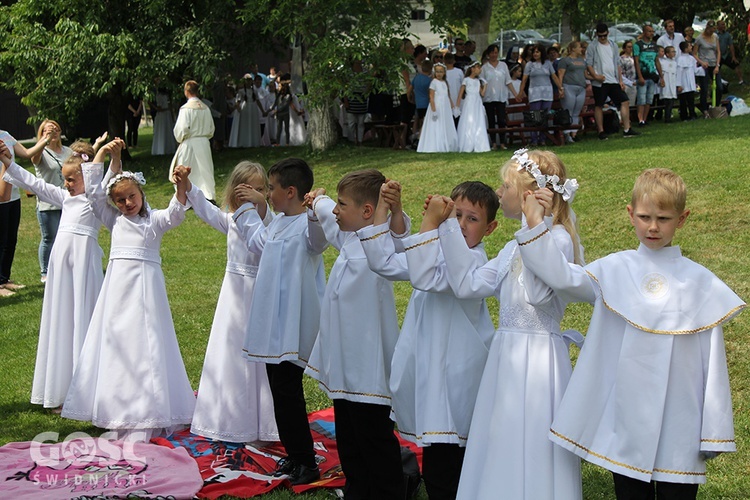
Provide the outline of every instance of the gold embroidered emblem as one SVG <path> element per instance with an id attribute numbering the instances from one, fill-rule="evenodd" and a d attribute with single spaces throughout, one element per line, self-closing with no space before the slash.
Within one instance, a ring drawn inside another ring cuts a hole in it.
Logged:
<path id="1" fill-rule="evenodd" d="M 641 285 L 641 293 L 648 298 L 653 299 L 661 298 L 667 294 L 669 290 L 669 281 L 664 275 L 657 273 L 649 273 L 642 278 Z"/>

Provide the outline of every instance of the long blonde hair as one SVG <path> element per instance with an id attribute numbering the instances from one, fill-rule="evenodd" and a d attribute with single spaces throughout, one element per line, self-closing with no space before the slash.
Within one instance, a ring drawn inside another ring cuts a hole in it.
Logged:
<path id="1" fill-rule="evenodd" d="M 574 255 L 574 263 L 584 265 L 583 250 L 581 246 L 575 216 L 567 201 L 563 199 L 562 195 L 553 190 L 553 202 L 552 206 L 553 218 L 553 223 L 562 225 L 570 236 L 573 243 Z M 565 166 L 557 155 L 550 151 L 534 150 L 528 152 L 529 159 L 537 163 L 541 172 L 547 176 L 557 175 L 561 184 L 568 179 Z M 519 164 L 512 158 L 501 168 L 500 175 L 502 179 L 514 185 L 520 194 L 528 190 L 535 190 L 539 189 L 537 182 L 527 170 L 518 171 Z"/>
<path id="2" fill-rule="evenodd" d="M 236 197 L 234 190 L 239 185 L 247 182 L 252 178 L 256 176 L 260 177 L 263 181 L 266 191 L 269 183 L 267 174 L 264 168 L 261 164 L 245 160 L 237 164 L 230 175 L 225 188 L 224 201 L 224 205 L 230 212 L 234 212 L 239 208 L 240 204 Z"/>
<path id="3" fill-rule="evenodd" d="M 48 124 L 52 124 L 56 127 L 59 132 L 56 142 L 60 145 L 62 144 L 61 139 L 62 131 L 61 127 L 57 121 L 49 119 L 44 119 L 41 123 L 38 128 L 37 133 L 37 140 L 39 140 L 43 137 L 45 128 Z"/>

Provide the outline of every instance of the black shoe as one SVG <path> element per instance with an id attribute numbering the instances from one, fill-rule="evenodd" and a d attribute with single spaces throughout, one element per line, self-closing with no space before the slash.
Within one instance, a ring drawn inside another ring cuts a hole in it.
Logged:
<path id="1" fill-rule="evenodd" d="M 277 463 L 277 468 L 273 473 L 273 477 L 279 477 L 285 475 L 291 475 L 297 465 L 293 460 L 288 457 L 282 457 Z"/>
<path id="2" fill-rule="evenodd" d="M 623 132 L 623 137 L 627 138 L 630 137 L 635 137 L 640 135 L 640 133 L 635 130 L 632 127 L 626 131 Z"/>
<path id="3" fill-rule="evenodd" d="M 606 133 L 605 132 L 601 132 L 598 134 L 598 138 L 603 141 L 608 139 L 608 137 Z"/>
<path id="4" fill-rule="evenodd" d="M 293 486 L 296 485 L 309 484 L 320 479 L 320 471 L 317 465 L 313 468 L 300 464 L 299 463 L 289 475 L 288 479 Z"/>
<path id="5" fill-rule="evenodd" d="M 637 125 L 637 127 L 641 128 L 645 126 L 646 126 L 646 122 L 642 121 L 640 121 Z"/>

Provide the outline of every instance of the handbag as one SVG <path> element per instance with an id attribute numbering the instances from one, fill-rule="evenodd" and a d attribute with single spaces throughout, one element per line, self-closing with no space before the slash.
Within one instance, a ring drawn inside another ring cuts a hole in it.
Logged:
<path id="1" fill-rule="evenodd" d="M 572 122 L 571 116 L 569 110 L 565 109 L 558 109 L 554 114 L 553 120 L 553 124 L 557 126 L 571 126 Z"/>
<path id="2" fill-rule="evenodd" d="M 713 78 L 712 85 L 712 105 L 708 109 L 708 116 L 713 119 L 722 118 L 726 118 L 729 116 L 727 110 L 724 106 L 719 105 L 718 107 L 716 104 L 716 88 L 717 86 L 716 79 L 718 76 Z"/>
<path id="3" fill-rule="evenodd" d="M 546 125 L 547 118 L 546 115 L 546 111 L 542 110 L 530 110 L 523 112 L 524 126 L 529 127 L 541 127 Z"/>

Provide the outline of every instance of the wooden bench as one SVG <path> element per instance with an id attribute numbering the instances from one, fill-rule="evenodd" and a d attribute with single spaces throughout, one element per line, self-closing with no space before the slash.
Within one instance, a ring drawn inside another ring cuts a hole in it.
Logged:
<path id="1" fill-rule="evenodd" d="M 582 126 L 573 124 L 564 126 L 551 124 L 551 117 L 548 121 L 547 125 L 534 127 L 526 126 L 523 119 L 523 112 L 531 110 L 527 101 L 519 102 L 512 100 L 506 106 L 506 127 L 501 127 L 489 128 L 488 133 L 492 135 L 500 133 L 504 133 L 511 143 L 517 141 L 526 146 L 530 137 L 529 132 L 541 132 L 545 138 L 557 146 L 561 146 L 565 144 L 564 132 L 570 130 L 578 130 Z M 561 108 L 559 100 L 553 101 L 552 109 L 556 110 Z"/>
<path id="2" fill-rule="evenodd" d="M 392 147 L 396 149 L 402 148 L 406 146 L 401 143 L 401 137 L 407 125 L 400 123 L 378 123 L 373 125 L 374 130 L 378 141 L 378 146 L 383 147 Z"/>

